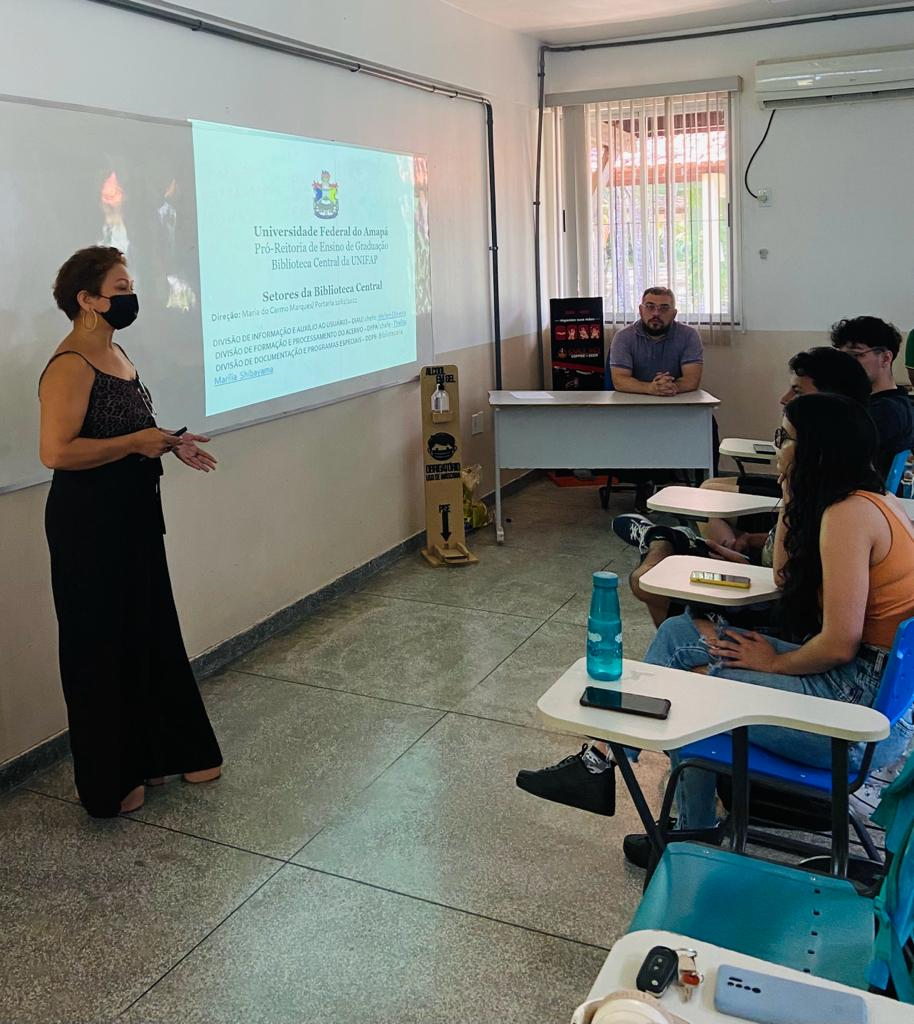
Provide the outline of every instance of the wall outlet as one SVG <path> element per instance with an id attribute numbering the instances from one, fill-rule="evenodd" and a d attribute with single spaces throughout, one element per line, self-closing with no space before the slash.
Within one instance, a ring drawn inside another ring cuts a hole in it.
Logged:
<path id="1" fill-rule="evenodd" d="M 758 204 L 761 207 L 770 207 L 772 204 L 772 190 L 769 188 L 760 188 L 757 190 Z"/>
<path id="2" fill-rule="evenodd" d="M 472 415 L 471 420 L 471 431 L 472 435 L 482 434 L 484 427 L 484 412 L 477 412 Z"/>

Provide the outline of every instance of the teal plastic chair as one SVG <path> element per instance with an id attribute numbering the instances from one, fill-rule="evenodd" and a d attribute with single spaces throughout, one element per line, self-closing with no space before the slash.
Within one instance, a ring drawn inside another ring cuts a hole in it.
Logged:
<path id="1" fill-rule="evenodd" d="M 914 754 L 908 760 L 903 771 L 886 790 L 873 817 L 875 822 L 886 830 L 886 849 L 890 858 L 887 875 L 874 901 L 877 926 L 877 935 L 867 976 L 872 987 L 880 991 L 892 991 L 900 1001 L 914 1005 Z"/>
<path id="2" fill-rule="evenodd" d="M 628 930 L 654 929 L 671 931 L 860 989 L 872 988 L 914 1004 L 914 983 L 910 955 L 914 925 L 914 754 L 899 777 L 884 792 L 877 814 L 879 822 L 886 830 L 891 861 L 876 899 L 859 894 L 850 881 L 691 843 L 668 844 Z"/>
<path id="3" fill-rule="evenodd" d="M 911 454 L 909 450 L 904 450 L 895 455 L 889 469 L 886 479 L 885 486 L 888 493 L 894 495 L 897 493 L 904 471 L 907 461 Z"/>

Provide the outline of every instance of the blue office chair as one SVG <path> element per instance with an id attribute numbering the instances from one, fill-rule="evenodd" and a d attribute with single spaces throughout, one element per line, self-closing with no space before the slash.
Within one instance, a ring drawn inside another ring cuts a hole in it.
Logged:
<path id="1" fill-rule="evenodd" d="M 899 777 L 886 789 L 875 816 L 886 832 L 891 861 L 875 900 L 860 894 L 850 881 L 691 843 L 668 845 L 628 930 L 663 929 L 861 989 L 870 986 L 905 1003 L 914 1003 L 914 942 L 914 754 Z"/>
<path id="2" fill-rule="evenodd" d="M 782 757 L 750 743 L 748 764 L 750 780 L 761 784 L 762 800 L 753 792 L 751 811 L 753 818 L 763 817 L 768 824 L 811 830 L 811 820 L 816 817 L 815 804 L 819 807 L 822 823 L 828 821 L 827 807 L 831 794 L 831 772 Z M 893 726 L 914 703 L 914 617 L 900 623 L 873 706 L 885 716 Z M 680 761 L 670 775 L 659 817 L 660 822 L 666 822 L 670 814 L 680 773 L 687 767 L 703 769 L 722 775 L 730 775 L 732 771 L 732 745 L 730 734 L 722 734 L 687 745 L 679 750 Z M 865 825 L 853 810 L 849 813 L 851 824 L 870 860 L 876 862 L 881 860 Z M 876 745 L 869 742 L 859 769 L 848 776 L 848 791 L 852 793 L 862 785 L 869 771 Z M 764 844 L 801 853 L 814 853 L 817 849 L 807 844 L 772 836 L 764 836 Z M 778 793 L 787 798 L 782 802 L 777 801 Z"/>
<path id="3" fill-rule="evenodd" d="M 894 495 L 897 493 L 904 471 L 907 461 L 911 454 L 907 449 L 896 454 L 893 459 L 886 478 L 885 485 L 887 492 Z"/>

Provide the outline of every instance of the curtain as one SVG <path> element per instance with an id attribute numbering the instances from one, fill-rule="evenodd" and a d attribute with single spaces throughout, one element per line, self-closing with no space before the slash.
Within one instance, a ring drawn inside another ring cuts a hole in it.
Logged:
<path id="1" fill-rule="evenodd" d="M 708 342 L 728 344 L 735 315 L 733 244 L 731 218 L 731 93 L 721 91 L 640 99 L 621 99 L 585 105 L 585 135 L 590 161 L 590 241 L 589 266 L 591 294 L 603 294 L 605 321 L 619 326 L 636 320 L 642 291 L 653 284 L 671 288 L 676 296 L 679 320 L 698 327 Z"/>

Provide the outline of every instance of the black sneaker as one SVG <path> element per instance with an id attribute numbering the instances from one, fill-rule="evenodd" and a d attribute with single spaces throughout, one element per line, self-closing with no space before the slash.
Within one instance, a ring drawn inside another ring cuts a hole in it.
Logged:
<path id="1" fill-rule="evenodd" d="M 687 539 L 688 545 L 688 549 L 687 553 L 697 555 L 703 557 L 709 557 L 711 552 L 703 538 L 697 532 L 686 526 L 675 526 L 670 529 L 682 535 Z"/>
<path id="2" fill-rule="evenodd" d="M 615 810 L 615 781 L 614 768 L 610 763 L 605 771 L 595 773 L 589 770 L 584 761 L 584 756 L 588 750 L 588 745 L 584 744 L 580 752 L 566 758 L 554 765 L 538 770 L 521 770 L 516 776 L 516 786 L 536 796 L 597 814 L 612 816 Z"/>
<path id="3" fill-rule="evenodd" d="M 647 517 L 637 512 L 618 514 L 612 521 L 613 532 L 626 543 L 639 549 L 642 554 L 648 549 L 644 541 L 645 534 L 655 525 Z"/>
<path id="4" fill-rule="evenodd" d="M 718 846 L 722 843 L 725 832 L 723 823 L 711 829 L 693 830 L 676 830 L 676 819 L 667 819 L 665 833 L 666 843 L 682 841 L 700 842 Z M 652 854 L 652 844 L 647 834 L 629 834 L 623 838 L 623 852 L 626 859 L 633 865 L 644 869 L 648 868 Z"/>

